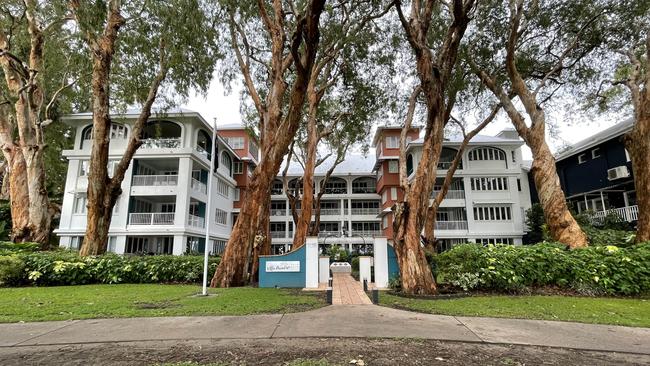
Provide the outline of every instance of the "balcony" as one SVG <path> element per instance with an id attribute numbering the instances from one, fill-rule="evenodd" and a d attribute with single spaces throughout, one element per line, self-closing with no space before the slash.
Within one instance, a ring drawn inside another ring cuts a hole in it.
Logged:
<path id="1" fill-rule="evenodd" d="M 211 154 L 210 152 L 205 150 L 204 148 L 200 146 L 196 146 L 195 149 L 196 152 L 200 155 L 204 157 L 208 160 L 211 160 Z"/>
<path id="2" fill-rule="evenodd" d="M 437 169 L 440 170 L 446 170 L 450 168 L 452 164 L 452 161 L 439 161 L 437 165 Z"/>
<path id="3" fill-rule="evenodd" d="M 630 206 L 601 211 L 594 212 L 590 214 L 591 219 L 594 224 L 602 224 L 606 216 L 611 215 L 616 215 L 623 221 L 629 222 L 638 221 L 639 212 L 638 205 Z"/>
<path id="4" fill-rule="evenodd" d="M 336 215 L 340 215 L 341 213 L 341 209 L 339 208 L 321 208 L 320 211 L 320 215 L 323 216 Z M 315 214 L 315 209 L 311 212 L 314 212 Z"/>
<path id="5" fill-rule="evenodd" d="M 132 186 L 176 186 L 178 183 L 178 175 L 133 175 Z"/>
<path id="6" fill-rule="evenodd" d="M 448 190 L 446 195 L 444 199 L 465 199 L 465 191 L 463 190 Z M 440 191 L 441 190 L 434 190 L 431 197 L 434 198 L 437 196 Z"/>
<path id="7" fill-rule="evenodd" d="M 128 223 L 131 225 L 174 225 L 175 213 L 157 212 L 152 213 L 130 213 Z"/>
<path id="8" fill-rule="evenodd" d="M 382 236 L 384 231 L 380 230 L 352 230 L 351 235 L 352 236 L 372 237 L 377 236 Z"/>
<path id="9" fill-rule="evenodd" d="M 270 234 L 271 238 L 285 238 L 286 236 L 286 232 L 284 231 L 271 231 Z"/>
<path id="10" fill-rule="evenodd" d="M 467 221 L 436 221 L 435 224 L 435 230 L 467 230 L 468 226 Z"/>
<path id="11" fill-rule="evenodd" d="M 286 216 L 286 209 L 270 209 L 270 216 Z"/>
<path id="12" fill-rule="evenodd" d="M 373 194 L 377 193 L 376 191 L 376 187 L 353 187 L 352 189 L 352 193 L 355 194 Z"/>
<path id="13" fill-rule="evenodd" d="M 204 193 L 202 194 L 207 194 L 207 185 L 204 183 L 194 178 L 192 178 L 191 181 L 191 189 L 197 192 Z"/>
<path id="14" fill-rule="evenodd" d="M 382 210 L 378 207 L 373 207 L 369 208 L 351 208 L 350 211 L 352 215 L 374 215 L 372 216 L 378 215 L 381 211 Z M 346 215 L 348 210 L 346 208 Z"/>
<path id="15" fill-rule="evenodd" d="M 147 139 L 141 139 L 142 144 L 139 148 L 146 149 L 162 149 L 177 148 L 181 147 L 181 138 L 158 138 L 160 139 L 152 138 Z"/>
<path id="16" fill-rule="evenodd" d="M 199 228 L 205 228 L 205 218 L 203 217 L 198 216 L 194 215 L 188 215 L 187 224 L 189 226 Z"/>

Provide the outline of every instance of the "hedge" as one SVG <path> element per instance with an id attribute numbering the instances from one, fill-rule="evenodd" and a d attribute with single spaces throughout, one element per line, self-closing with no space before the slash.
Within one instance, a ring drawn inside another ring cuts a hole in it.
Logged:
<path id="1" fill-rule="evenodd" d="M 40 286 L 63 285 L 76 285 L 100 283 L 196 283 L 202 281 L 203 269 L 203 256 L 177 256 L 167 255 L 145 256 L 122 256 L 114 254 L 106 254 L 99 256 L 80 257 L 75 251 L 55 251 L 53 252 L 37 252 L 0 256 L 0 285 L 35 285 Z M 219 262 L 219 258 L 211 257 L 209 261 L 208 274 L 212 276 Z"/>
<path id="2" fill-rule="evenodd" d="M 443 281 L 466 291 L 472 290 L 520 291 L 528 288 L 549 286 L 572 290 L 585 295 L 634 295 L 650 293 L 650 241 L 625 248 L 614 246 L 595 246 L 567 251 L 564 245 L 555 243 L 543 243 L 530 246 L 495 245 L 482 246 L 475 244 L 463 244 L 441 254 L 435 258 L 438 278 Z"/>

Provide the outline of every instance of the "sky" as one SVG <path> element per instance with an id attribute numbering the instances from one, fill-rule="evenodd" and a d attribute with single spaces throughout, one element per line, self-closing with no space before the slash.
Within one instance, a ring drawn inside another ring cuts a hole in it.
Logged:
<path id="1" fill-rule="evenodd" d="M 241 85 L 233 87 L 230 94 L 225 94 L 225 89 L 217 78 L 214 78 L 206 96 L 196 95 L 191 96 L 184 107 L 200 113 L 208 122 L 217 117 L 217 129 L 221 126 L 228 124 L 241 123 L 239 93 Z M 586 122 L 576 122 L 559 124 L 556 135 L 559 137 L 547 137 L 548 142 L 554 152 L 570 144 L 575 143 L 591 136 L 602 130 L 611 126 L 618 121 L 603 118 L 598 120 Z M 502 116 L 485 128 L 481 133 L 485 135 L 494 135 L 506 128 L 513 128 L 507 117 Z M 523 146 L 523 158 L 530 161 L 532 157 L 528 148 Z M 561 118 L 561 115 L 554 118 Z"/>

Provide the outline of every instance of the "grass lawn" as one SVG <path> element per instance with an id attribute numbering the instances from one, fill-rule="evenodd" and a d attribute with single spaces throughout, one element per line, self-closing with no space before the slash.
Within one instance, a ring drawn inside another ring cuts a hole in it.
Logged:
<path id="1" fill-rule="evenodd" d="M 571 321 L 587 323 L 621 325 L 641 327 L 650 327 L 650 299 L 602 298 L 575 297 L 563 296 L 477 296 L 453 299 L 441 299 L 435 300 L 406 298 L 388 294 L 380 294 L 380 303 L 385 306 L 393 307 L 427 313 L 458 316 L 472 316 Z"/>
<path id="2" fill-rule="evenodd" d="M 0 322 L 39 321 L 96 318 L 206 315 L 239 315 L 263 313 L 282 313 L 308 310 L 326 305 L 323 297 L 313 293 L 307 293 L 296 290 L 245 287 L 224 289 L 209 289 L 210 297 L 190 297 L 200 292 L 200 286 L 196 285 L 119 284 L 121 285 L 96 285 L 49 287 L 0 288 Z"/>

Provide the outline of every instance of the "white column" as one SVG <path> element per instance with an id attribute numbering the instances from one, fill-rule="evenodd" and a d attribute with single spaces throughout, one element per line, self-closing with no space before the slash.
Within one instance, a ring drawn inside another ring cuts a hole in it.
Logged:
<path id="1" fill-rule="evenodd" d="M 373 247 L 374 259 L 374 264 L 375 286 L 378 288 L 388 288 L 388 271 L 387 242 L 387 237 L 375 237 Z"/>
<path id="2" fill-rule="evenodd" d="M 174 235 L 173 246 L 173 255 L 181 255 L 184 253 L 186 244 L 186 237 L 182 235 Z"/>
<path id="3" fill-rule="evenodd" d="M 175 218 L 174 220 L 175 226 L 184 227 L 187 225 L 187 220 L 189 209 L 191 176 L 192 166 L 192 162 L 190 158 L 180 158 L 179 161 L 179 170 L 178 168 L 179 175 L 175 208 Z M 185 176 L 185 180 L 181 178 Z M 174 246 L 176 247 L 176 241 Z"/>
<path id="4" fill-rule="evenodd" d="M 118 235 L 120 236 L 116 236 L 116 240 L 115 253 L 120 254 L 124 254 L 126 249 L 126 235 Z"/>
<path id="5" fill-rule="evenodd" d="M 318 288 L 319 278 L 319 273 L 318 238 L 316 237 L 308 237 L 305 244 L 306 248 L 305 274 L 306 278 L 305 285 L 306 288 Z"/>
<path id="6" fill-rule="evenodd" d="M 323 283 L 327 284 L 329 279 L 329 256 L 320 256 L 319 259 L 319 283 Z"/>
<path id="7" fill-rule="evenodd" d="M 359 280 L 362 284 L 364 280 L 364 279 L 368 281 L 369 284 L 371 281 L 371 271 L 372 257 L 368 256 L 360 256 L 359 259 Z"/>
<path id="8" fill-rule="evenodd" d="M 465 193 L 465 207 L 467 220 L 468 232 L 469 233 L 475 232 L 475 222 L 473 214 L 473 192 L 471 188 L 471 177 L 463 177 L 463 181 Z"/>

